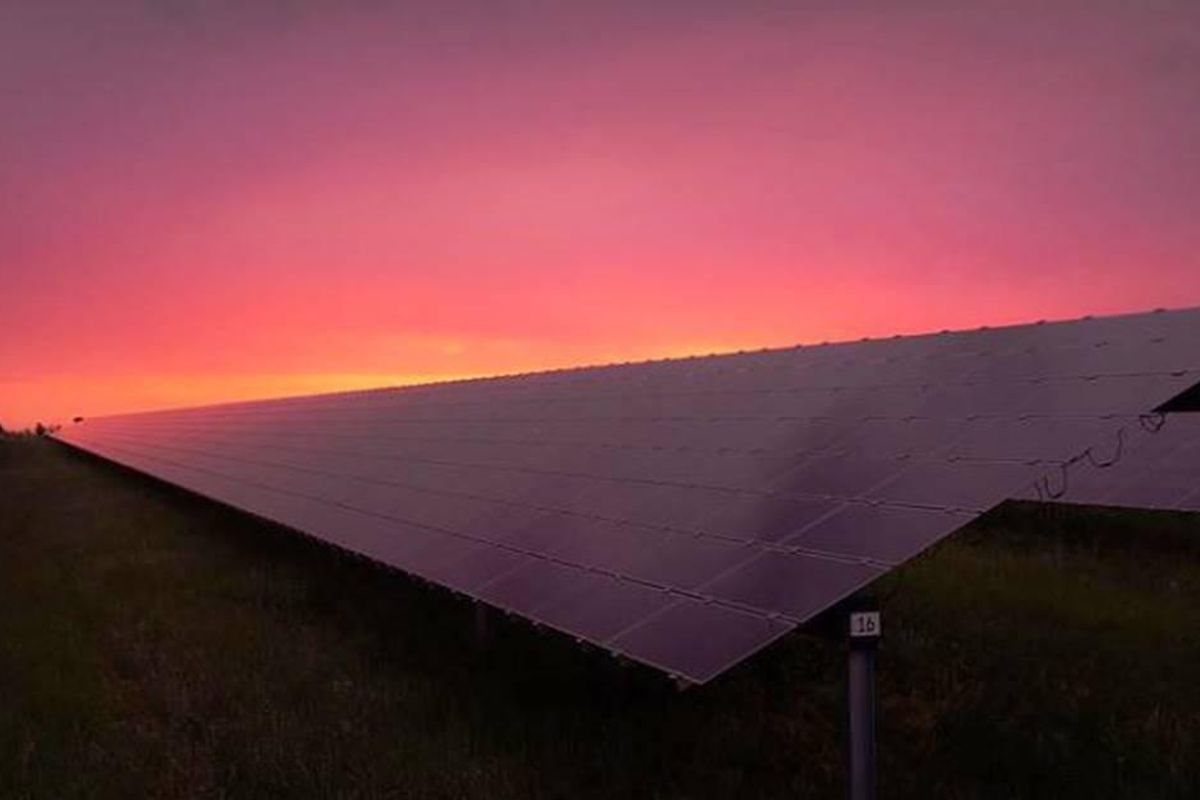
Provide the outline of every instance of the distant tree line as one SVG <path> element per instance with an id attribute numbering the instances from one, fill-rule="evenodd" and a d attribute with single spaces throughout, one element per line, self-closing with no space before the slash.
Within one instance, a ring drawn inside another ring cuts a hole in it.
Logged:
<path id="1" fill-rule="evenodd" d="M 45 436 L 57 432 L 62 426 L 56 424 L 46 425 L 41 422 L 37 422 L 33 427 L 21 429 L 7 429 L 0 425 L 0 437 L 12 438 L 21 437 Z"/>

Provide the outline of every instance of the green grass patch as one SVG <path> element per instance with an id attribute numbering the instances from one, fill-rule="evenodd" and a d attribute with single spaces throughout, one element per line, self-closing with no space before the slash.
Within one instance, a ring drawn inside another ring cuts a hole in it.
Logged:
<path id="1" fill-rule="evenodd" d="M 681 693 L 655 674 L 515 620 L 501 621 L 489 650 L 472 648 L 470 603 L 244 516 L 98 463 L 42 439 L 0 440 L 0 798 L 257 797 L 422 798 L 764 798 L 841 796 L 843 646 L 813 629 L 795 634 L 706 687 Z M 1200 524 L 1186 516 L 1008 504 L 880 583 L 886 634 L 880 653 L 881 796 L 976 798 L 1200 797 Z"/>

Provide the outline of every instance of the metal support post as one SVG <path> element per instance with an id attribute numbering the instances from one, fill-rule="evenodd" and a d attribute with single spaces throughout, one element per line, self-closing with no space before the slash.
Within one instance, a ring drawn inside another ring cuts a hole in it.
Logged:
<path id="1" fill-rule="evenodd" d="M 881 630 L 881 618 L 878 610 L 852 612 L 849 616 L 849 642 L 847 684 L 848 735 L 848 768 L 847 793 L 850 800 L 876 800 L 876 689 L 875 670 L 876 652 Z"/>

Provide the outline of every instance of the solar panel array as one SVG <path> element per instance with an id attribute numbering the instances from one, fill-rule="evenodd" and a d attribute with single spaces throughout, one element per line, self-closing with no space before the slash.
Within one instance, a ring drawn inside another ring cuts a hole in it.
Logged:
<path id="1" fill-rule="evenodd" d="M 1009 497 L 1058 493 L 1054 478 L 1082 461 L 1103 462 L 1121 432 L 1145 426 L 1145 414 L 1200 382 L 1200 309 L 590 368 L 422 386 L 89 419 L 58 434 L 71 445 L 290 527 L 693 682 L 705 682 Z"/>

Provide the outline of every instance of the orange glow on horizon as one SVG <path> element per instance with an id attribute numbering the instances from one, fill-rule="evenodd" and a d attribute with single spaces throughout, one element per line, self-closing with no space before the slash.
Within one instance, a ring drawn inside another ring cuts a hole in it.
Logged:
<path id="1" fill-rule="evenodd" d="M 467 372 L 389 373 L 183 374 L 133 374 L 111 377 L 92 375 L 63 375 L 28 381 L 10 381 L 7 387 L 9 419 L 0 421 L 8 429 L 16 430 L 31 427 L 37 422 L 48 424 L 65 424 L 77 416 L 87 417 L 223 403 L 416 385 L 488 377 L 504 374 L 576 367 L 581 365 L 571 359 L 557 362 L 525 363 L 514 361 L 497 371 L 484 365 Z M 689 355 L 734 351 L 737 347 L 700 345 L 681 349 L 642 354 L 637 360 L 681 357 Z M 618 363 L 624 359 L 615 354 L 600 354 L 599 363 Z M 462 354 L 454 345 L 446 345 L 447 355 Z"/>

